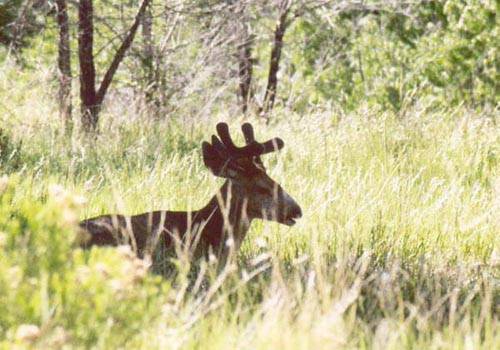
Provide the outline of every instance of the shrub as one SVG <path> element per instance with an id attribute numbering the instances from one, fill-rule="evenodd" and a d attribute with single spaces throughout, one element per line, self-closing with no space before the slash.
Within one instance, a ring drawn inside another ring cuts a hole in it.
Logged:
<path id="1" fill-rule="evenodd" d="M 75 228 L 79 198 L 65 191 L 59 186 L 51 186 L 44 199 L 35 199 L 26 194 L 18 195 L 18 189 L 28 186 L 20 180 L 3 177 L 0 183 L 0 337 L 0 347 L 10 347 L 16 344 L 30 343 L 42 347 L 50 347 L 66 342 L 87 347 L 96 345 L 96 341 L 123 345 L 143 328 L 148 320 L 153 320 L 158 311 L 164 286 L 157 277 L 147 274 L 147 267 L 127 249 L 107 249 L 85 252 L 73 247 L 77 233 Z"/>

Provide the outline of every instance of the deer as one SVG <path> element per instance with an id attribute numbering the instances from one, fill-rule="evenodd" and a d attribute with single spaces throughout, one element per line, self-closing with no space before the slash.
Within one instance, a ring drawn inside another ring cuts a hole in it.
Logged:
<path id="1" fill-rule="evenodd" d="M 119 214 L 103 215 L 83 220 L 78 225 L 87 237 L 79 245 L 86 250 L 93 246 L 117 246 L 123 244 L 129 244 L 139 258 L 150 257 L 160 239 L 167 249 L 177 244 L 190 245 L 193 258 L 208 257 L 209 253 L 224 262 L 230 251 L 237 252 L 247 233 L 253 220 L 258 219 L 274 221 L 292 227 L 302 215 L 301 207 L 297 203 L 283 188 L 268 175 L 260 156 L 282 149 L 285 145 L 282 139 L 276 138 L 260 143 L 255 140 L 253 128 L 250 123 L 244 123 L 241 128 L 247 145 L 238 147 L 233 143 L 227 123 L 217 123 L 216 128 L 218 136 L 213 135 L 210 143 L 205 140 L 202 144 L 202 153 L 204 165 L 216 176 L 226 179 L 222 186 L 203 208 L 193 211 L 168 211 L 160 210 L 129 216 Z"/>

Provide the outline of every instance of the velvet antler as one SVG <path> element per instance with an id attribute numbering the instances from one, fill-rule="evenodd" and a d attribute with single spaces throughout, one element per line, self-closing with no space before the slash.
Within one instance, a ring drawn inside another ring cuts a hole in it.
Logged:
<path id="1" fill-rule="evenodd" d="M 230 135 L 228 125 L 222 122 L 217 124 L 216 129 L 219 137 L 213 135 L 211 143 L 204 142 L 202 146 L 205 165 L 211 169 L 217 175 L 226 177 L 226 168 L 230 167 L 236 170 L 242 170 L 233 160 L 244 158 L 254 158 L 261 164 L 260 156 L 274 151 L 280 150 L 284 146 L 284 142 L 279 138 L 274 138 L 263 143 L 255 141 L 253 129 L 250 123 L 246 123 L 242 125 L 242 130 L 246 141 L 246 145 L 242 147 L 236 147 Z"/>

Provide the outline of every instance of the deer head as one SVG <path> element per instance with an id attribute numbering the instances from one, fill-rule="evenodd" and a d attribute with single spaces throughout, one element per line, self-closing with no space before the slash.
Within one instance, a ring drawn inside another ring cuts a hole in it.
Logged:
<path id="1" fill-rule="evenodd" d="M 250 220 L 256 218 L 275 221 L 290 226 L 295 224 L 295 220 L 302 216 L 301 208 L 291 196 L 284 191 L 282 187 L 267 175 L 266 170 L 259 156 L 282 149 L 285 143 L 278 137 L 262 143 L 255 141 L 253 127 L 248 123 L 242 124 L 242 130 L 247 144 L 242 147 L 235 146 L 230 136 L 227 123 L 219 123 L 216 127 L 219 138 L 213 134 L 211 143 L 203 142 L 202 146 L 204 163 L 214 175 L 228 179 L 231 196 L 243 199 L 245 214 Z"/>

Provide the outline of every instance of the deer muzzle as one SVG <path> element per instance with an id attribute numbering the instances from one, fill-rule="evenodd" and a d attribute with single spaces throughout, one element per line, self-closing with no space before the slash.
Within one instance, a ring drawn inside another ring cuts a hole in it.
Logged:
<path id="1" fill-rule="evenodd" d="M 280 201 L 278 218 L 278 222 L 286 225 L 291 226 L 295 225 L 296 221 L 297 220 L 302 217 L 302 212 L 301 208 L 295 200 L 288 194 L 284 191 L 281 191 Z"/>

